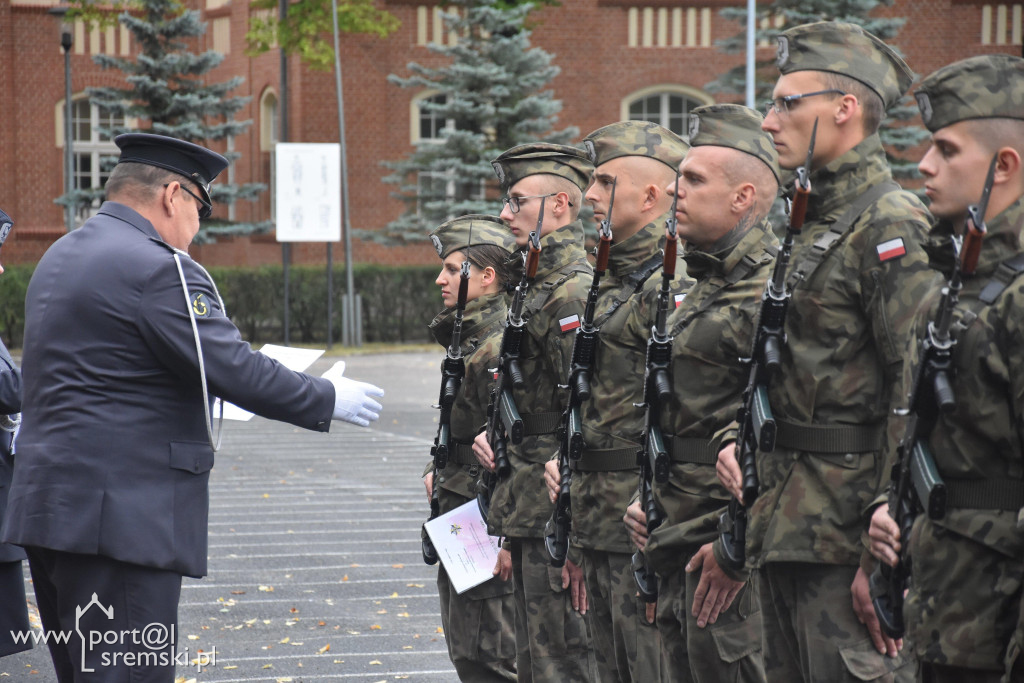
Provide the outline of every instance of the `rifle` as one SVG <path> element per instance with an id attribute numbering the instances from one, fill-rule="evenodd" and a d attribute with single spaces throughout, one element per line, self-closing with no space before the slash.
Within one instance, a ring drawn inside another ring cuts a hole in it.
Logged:
<path id="1" fill-rule="evenodd" d="M 747 521 L 747 511 L 758 495 L 759 486 L 756 458 L 757 451 L 769 453 L 775 449 L 776 425 L 768 399 L 768 385 L 781 363 L 782 348 L 785 343 L 784 323 L 791 295 L 786 284 L 786 275 L 792 251 L 794 238 L 802 229 L 811 188 L 809 179 L 818 123 L 817 118 L 813 127 L 805 164 L 796 170 L 795 197 L 790 203 L 787 231 L 771 277 L 766 284 L 750 357 L 741 361 L 749 370 L 749 377 L 737 414 L 738 431 L 736 441 L 736 454 L 742 473 L 742 502 L 734 497 L 720 517 L 720 533 L 725 563 L 737 572 L 746 564 L 745 539 Z"/>
<path id="2" fill-rule="evenodd" d="M 513 389 L 523 389 L 524 380 L 519 363 L 520 352 L 526 326 L 522 313 L 526 294 L 536 275 L 541 250 L 540 239 L 546 198 L 542 197 L 536 228 L 529 235 L 529 247 L 521 280 L 515 290 L 509 309 L 499 353 L 498 366 L 495 372 L 495 382 L 487 410 L 488 420 L 486 428 L 487 439 L 494 455 L 495 472 L 484 472 L 482 490 L 478 493 L 477 501 L 484 519 L 488 517 L 491 496 L 499 480 L 511 475 L 511 465 L 507 453 L 507 443 L 520 444 L 523 438 L 523 423 L 513 395 Z"/>
<path id="3" fill-rule="evenodd" d="M 637 407 L 645 407 L 645 423 L 641 446 L 637 453 L 637 462 L 640 469 L 638 480 L 639 499 L 646 516 L 647 532 L 652 533 L 662 522 L 664 517 L 654 501 L 652 480 L 667 481 L 669 473 L 669 458 L 660 424 L 662 410 L 672 394 L 672 382 L 670 369 L 673 338 L 669 333 L 667 325 L 671 298 L 670 287 L 675 275 L 677 255 L 677 222 L 674 203 L 672 214 L 666 222 L 667 237 L 664 252 L 661 286 L 658 295 L 655 320 L 649 337 L 645 363 L 644 402 Z M 632 556 L 632 570 L 639 594 L 648 603 L 656 602 L 658 593 L 657 575 L 647 566 L 643 553 L 638 550 Z M 675 179 L 675 196 L 678 196 L 679 173 L 677 168 Z"/>
<path id="4" fill-rule="evenodd" d="M 470 264 L 468 260 L 464 260 L 461 267 L 460 282 L 451 339 L 441 366 L 441 380 L 438 406 L 440 410 L 438 431 L 430 452 L 434 460 L 435 474 L 446 468 L 449 454 L 451 412 L 458 392 L 465 375 L 465 364 L 461 348 L 461 333 L 468 292 L 470 272 Z M 422 551 L 424 562 L 429 565 L 437 564 L 438 554 L 424 528 L 422 536 Z M 439 506 L 438 483 L 435 479 L 432 489 L 429 521 L 435 519 L 439 514 Z"/>
<path id="5" fill-rule="evenodd" d="M 919 343 L 920 359 L 915 373 L 905 431 L 897 449 L 897 459 L 892 468 L 890 486 L 889 512 L 899 528 L 902 542 L 899 561 L 893 568 L 880 561 L 870 576 L 872 602 L 883 632 L 895 639 L 903 637 L 905 630 L 903 614 L 904 592 L 908 585 L 911 573 L 909 538 L 916 517 L 923 511 L 932 519 L 940 519 L 945 515 L 946 489 L 927 441 L 941 413 L 949 414 L 956 407 L 956 398 L 952 383 L 953 368 L 952 355 L 957 340 L 949 334 L 962 285 L 962 275 L 974 273 L 986 228 L 984 218 L 993 182 L 997 157 L 993 156 L 980 201 L 968 207 L 963 235 L 952 238 L 954 257 L 952 273 L 944 289 L 935 320 L 929 322 L 927 334 Z"/>
<path id="6" fill-rule="evenodd" d="M 568 551 L 571 520 L 571 507 L 570 488 L 572 477 L 571 463 L 579 460 L 585 443 L 582 431 L 581 406 L 591 395 L 590 378 L 593 367 L 598 341 L 599 328 L 593 324 L 600 282 L 606 271 L 612 239 L 611 221 L 617 179 L 613 179 L 608 211 L 599 228 L 600 239 L 592 283 L 589 290 L 583 318 L 575 336 L 570 370 L 568 378 L 569 398 L 562 420 L 559 456 L 560 485 L 553 512 L 545 528 L 545 545 L 553 566 L 564 567 Z"/>

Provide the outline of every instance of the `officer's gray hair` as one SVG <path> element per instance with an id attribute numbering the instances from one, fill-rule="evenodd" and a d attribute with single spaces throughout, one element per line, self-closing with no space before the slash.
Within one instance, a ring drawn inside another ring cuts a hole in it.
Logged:
<path id="1" fill-rule="evenodd" d="M 108 199 L 116 201 L 118 198 L 129 199 L 144 203 L 151 202 L 165 184 L 176 181 L 186 184 L 188 180 L 179 174 L 153 165 L 131 162 L 124 162 L 115 166 L 105 185 L 105 192 Z"/>

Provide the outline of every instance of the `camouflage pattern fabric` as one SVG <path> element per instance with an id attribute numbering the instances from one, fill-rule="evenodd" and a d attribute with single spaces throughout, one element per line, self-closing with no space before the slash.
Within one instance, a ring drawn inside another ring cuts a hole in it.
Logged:
<path id="1" fill-rule="evenodd" d="M 514 539 L 509 539 L 515 589 L 517 662 L 518 682 L 523 683 L 588 683 L 599 681 L 590 635 L 585 617 L 572 609 L 570 591 L 562 589 L 561 570 L 551 566 L 549 557 L 542 539 Z"/>
<path id="2" fill-rule="evenodd" d="M 780 184 L 782 175 L 778 160 L 778 154 L 774 147 L 770 136 L 759 130 L 764 118 L 758 111 L 736 104 L 716 104 L 697 107 L 689 112 L 688 137 L 692 148 L 706 145 L 732 148 L 754 157 L 766 165 Z"/>
<path id="3" fill-rule="evenodd" d="M 583 566 L 590 609 L 586 616 L 593 638 L 593 647 L 600 680 L 642 683 L 665 680 L 661 673 L 661 642 L 657 626 L 646 621 L 644 601 L 638 597 L 631 567 L 631 554 L 584 550 Z"/>
<path id="4" fill-rule="evenodd" d="M 595 366 L 591 377 L 592 397 L 582 404 L 581 412 L 584 437 L 587 449 L 639 449 L 643 429 L 644 411 L 633 404 L 642 402 L 646 347 L 656 308 L 657 293 L 661 283 L 660 267 L 645 281 L 640 292 L 624 291 L 624 280 L 660 251 L 665 239 L 664 223 L 650 223 L 632 236 L 610 247 L 608 270 L 601 282 L 594 320 L 600 324 L 599 341 L 595 355 Z M 622 522 L 622 513 L 637 489 L 638 469 L 593 472 L 577 471 L 573 474 L 571 492 L 573 528 L 570 541 L 574 546 L 610 552 L 632 554 L 634 549 Z M 671 290 L 674 294 L 684 289 L 684 279 L 678 273 Z"/>
<path id="5" fill-rule="evenodd" d="M 894 408 L 905 407 L 904 355 L 912 335 L 915 309 L 936 277 L 921 246 L 929 218 L 919 199 L 907 192 L 889 192 L 866 209 L 854 223 L 850 234 L 794 289 L 785 325 L 788 341 L 782 352 L 781 367 L 768 391 L 776 419 L 800 424 L 885 426 Z M 894 450 L 829 454 L 795 451 L 777 445 L 773 453 L 757 455 L 762 489 L 750 512 L 747 555 L 757 563 L 790 561 L 857 566 L 866 550 L 861 542 L 865 510 L 889 478 L 889 464 L 884 454 Z M 842 156 L 811 174 L 812 191 L 803 230 L 794 247 L 792 264 L 800 264 L 803 255 L 859 194 L 891 177 L 878 136 L 873 134 Z M 890 447 L 901 421 L 891 419 L 887 439 Z M 898 254 L 883 261 L 879 247 L 899 245 L 885 254 Z M 848 586 L 845 596 L 835 604 L 850 605 Z"/>
<path id="6" fill-rule="evenodd" d="M 749 374 L 736 360 L 749 354 L 761 297 L 779 244 L 766 220 L 755 226 L 726 255 L 714 256 L 688 246 L 683 251 L 688 275 L 697 281 L 668 319 L 669 334 L 674 334 L 672 360 L 673 396 L 663 412 L 661 427 L 666 438 L 711 439 L 717 430 L 733 421 Z M 718 481 L 714 464 L 672 462 L 668 482 L 653 484 L 655 500 L 666 519 L 651 535 L 646 550 L 649 566 L 659 574 L 670 574 L 686 564 L 700 546 L 718 539 L 718 520 L 730 497 Z M 750 271 L 744 278 L 730 285 L 725 278 L 741 267 Z M 693 315 L 712 296 L 714 302 L 695 316 Z"/>
<path id="7" fill-rule="evenodd" d="M 962 120 L 997 118 L 1024 119 L 1024 59 L 1007 55 L 981 55 L 959 61 L 942 68 L 929 75 L 914 92 L 921 114 L 923 123 L 933 132 Z"/>
<path id="8" fill-rule="evenodd" d="M 865 628 L 850 608 L 850 589 L 857 567 L 785 562 L 769 564 L 755 572 L 752 583 L 758 587 L 763 615 L 763 648 L 765 672 L 768 680 L 783 682 L 798 681 L 838 683 L 860 683 L 864 681 L 883 683 L 910 683 L 915 680 L 916 662 L 905 650 L 893 658 L 878 654 Z"/>
<path id="9" fill-rule="evenodd" d="M 441 605 L 442 624 L 450 658 L 462 681 L 515 681 L 515 643 L 513 583 L 494 578 L 459 595 L 453 588 L 443 566 L 439 564 L 437 582 Z M 461 345 L 466 365 L 466 374 L 452 409 L 451 424 L 451 443 L 471 443 L 484 421 L 491 380 L 490 368 L 494 368 L 507 308 L 503 293 L 480 297 L 467 303 L 464 315 Z M 480 465 L 460 465 L 450 460 L 445 469 L 435 473 L 434 485 L 438 487 L 440 514 L 445 513 L 475 498 L 475 482 L 480 474 Z M 445 309 L 429 324 L 432 335 L 445 349 L 450 342 L 455 309 Z M 427 470 L 433 470 L 432 458 Z"/>
<path id="10" fill-rule="evenodd" d="M 648 121 L 630 120 L 607 125 L 587 135 L 583 142 L 590 160 L 596 168 L 614 159 L 626 156 L 644 156 L 665 163 L 674 173 L 685 156 L 689 146 L 681 138 L 671 131 L 653 122 Z"/>
<path id="11" fill-rule="evenodd" d="M 509 229 L 498 216 L 468 214 L 443 223 L 431 232 L 429 236 L 435 249 L 442 260 L 446 258 L 454 251 L 477 245 L 493 245 L 502 247 L 511 253 L 516 249 L 514 237 Z"/>
<path id="12" fill-rule="evenodd" d="M 1021 253 L 1020 236 L 1024 230 L 1024 196 L 999 215 L 989 220 L 975 276 L 965 278 L 956 315 L 953 387 L 957 398 L 955 410 L 941 416 L 929 439 L 938 470 L 947 483 L 960 480 L 1011 481 L 1024 488 L 1024 350 L 1024 278 L 1017 277 L 995 302 L 986 306 L 976 300 L 982 288 L 992 279 L 1000 262 Z M 939 521 L 920 514 L 910 536 L 912 583 L 904 614 L 919 657 L 926 662 L 983 670 L 1000 670 L 1019 619 L 1024 571 L 1024 538 L 1017 526 L 1017 510 L 987 510 L 952 507 Z M 935 264 L 946 270 L 952 253 L 948 238 L 954 226 L 941 222 L 936 228 L 936 250 L 928 250 L 945 261 Z M 937 282 L 919 318 L 921 330 L 933 318 L 941 288 Z"/>
<path id="13" fill-rule="evenodd" d="M 715 623 L 700 629 L 691 611 L 701 572 L 686 573 L 681 567 L 665 575 L 659 575 L 659 598 L 657 606 L 657 624 L 662 640 L 662 680 L 677 683 L 731 683 L 735 681 L 746 683 L 758 683 L 766 681 L 761 650 L 762 624 L 759 598 L 753 581 L 742 588 L 728 611 L 723 612 Z"/>
<path id="14" fill-rule="evenodd" d="M 562 330 L 559 321 L 574 315 L 582 317 L 587 293 L 592 277 L 585 253 L 582 223 L 578 221 L 541 237 L 541 255 L 535 283 L 527 294 L 523 315 L 528 317 L 521 352 L 520 363 L 525 381 L 523 389 L 513 392 L 520 413 L 525 419 L 531 414 L 562 413 L 568 393 L 560 387 L 567 380 L 575 329 Z M 489 534 L 518 538 L 543 538 L 545 525 L 553 509 L 543 479 L 544 463 L 558 451 L 557 435 L 553 433 L 528 435 L 517 445 L 509 443 L 508 452 L 513 474 L 498 483 L 491 500 L 488 528 Z M 587 272 L 571 272 L 572 266 L 583 266 Z"/>
<path id="15" fill-rule="evenodd" d="M 593 167 L 585 153 L 581 150 L 571 146 L 552 143 L 527 143 L 511 148 L 494 159 L 491 163 L 503 191 L 507 191 L 520 180 L 531 175 L 545 174 L 556 175 L 571 181 L 583 191 L 587 187 Z"/>
<path id="16" fill-rule="evenodd" d="M 830 72 L 856 79 L 871 88 L 882 100 L 886 109 L 896 103 L 909 88 L 915 75 L 894 50 L 861 26 L 842 22 L 826 21 L 797 26 L 783 32 L 778 36 L 777 65 L 782 74 L 808 70 Z"/>

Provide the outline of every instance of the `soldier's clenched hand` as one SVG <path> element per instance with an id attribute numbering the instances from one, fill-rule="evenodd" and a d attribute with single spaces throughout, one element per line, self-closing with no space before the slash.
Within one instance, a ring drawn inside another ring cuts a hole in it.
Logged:
<path id="1" fill-rule="evenodd" d="M 735 442 L 731 442 L 723 447 L 719 452 L 716 467 L 716 473 L 722 485 L 735 497 L 742 503 L 742 476 L 740 468 L 735 455 Z"/>
<path id="2" fill-rule="evenodd" d="M 548 490 L 549 498 L 552 503 L 556 501 L 559 491 L 561 480 L 558 459 L 545 462 L 544 480 Z"/>
<path id="3" fill-rule="evenodd" d="M 891 516 L 886 505 L 879 505 L 871 517 L 868 535 L 870 540 L 869 549 L 873 556 L 891 566 L 895 566 L 899 562 L 898 553 L 900 549 L 900 531 L 898 526 Z"/>
<path id="4" fill-rule="evenodd" d="M 646 522 L 646 515 L 639 501 L 634 501 L 626 510 L 623 520 L 628 532 L 630 539 L 638 549 L 642 551 L 645 547 L 648 540 L 648 536 Z"/>
<path id="5" fill-rule="evenodd" d="M 474 438 L 472 450 L 478 461 L 481 465 L 488 470 L 493 472 L 495 469 L 493 452 L 487 439 L 486 432 L 482 432 Z"/>

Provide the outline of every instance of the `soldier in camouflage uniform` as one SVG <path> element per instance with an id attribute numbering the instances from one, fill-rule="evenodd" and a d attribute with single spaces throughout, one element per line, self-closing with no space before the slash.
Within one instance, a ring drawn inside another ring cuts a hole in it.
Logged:
<path id="1" fill-rule="evenodd" d="M 499 218 L 491 216 L 467 215 L 444 223 L 431 233 L 431 239 L 444 265 L 436 281 L 441 288 L 445 308 L 430 324 L 431 335 L 447 350 L 451 342 L 463 260 L 470 262 L 470 277 L 459 345 L 465 361 L 465 375 L 451 411 L 450 430 L 450 451 L 446 467 L 438 473 L 431 458 L 425 477 L 428 498 L 437 492 L 440 515 L 475 499 L 475 483 L 481 469 L 472 451 L 472 441 L 486 419 L 485 410 L 507 310 L 505 292 L 511 276 L 510 259 L 515 248 L 514 240 Z M 443 566 L 439 565 L 437 583 L 441 604 L 441 617 L 450 658 L 462 682 L 515 681 L 515 651 L 514 606 L 511 581 L 496 577 L 461 594 L 456 593 Z"/>
<path id="2" fill-rule="evenodd" d="M 522 443 L 508 445 L 512 474 L 498 483 L 491 497 L 488 529 L 491 534 L 505 537 L 504 547 L 510 549 L 516 611 L 517 670 L 519 682 L 593 681 L 596 677 L 594 655 L 585 618 L 586 596 L 581 569 L 570 561 L 560 570 L 552 567 L 544 542 L 544 527 L 552 511 L 543 481 L 543 467 L 559 447 L 556 432 L 567 394 L 563 386 L 570 366 L 574 333 L 579 324 L 592 274 L 583 245 L 583 227 L 577 216 L 592 166 L 582 151 L 566 145 L 541 143 L 516 146 L 491 162 L 507 195 L 501 216 L 521 247 L 526 247 L 530 232 L 535 229 L 543 197 L 544 211 L 539 268 L 525 299 L 526 333 L 519 358 L 525 385 L 512 393 L 525 425 Z M 492 471 L 495 463 L 485 432 L 476 437 L 473 449 L 480 463 Z M 496 567 L 505 576 L 509 567 Z"/>
<path id="3" fill-rule="evenodd" d="M 690 150 L 682 165 L 676 207 L 679 235 L 686 243 L 683 253 L 688 275 L 697 281 L 668 320 L 668 333 L 674 337 L 672 357 L 673 399 L 662 409 L 661 426 L 671 458 L 668 481 L 653 484 L 655 502 L 665 518 L 646 540 L 646 517 L 639 501 L 629 507 L 626 522 L 640 546 L 646 542 L 647 565 L 659 575 L 658 622 L 664 655 L 662 681 L 764 681 L 761 648 L 761 616 L 756 590 L 744 586 L 745 577 L 725 570 L 718 541 L 718 520 L 730 497 L 716 480 L 714 435 L 733 421 L 749 373 L 735 361 L 749 355 L 761 297 L 779 244 L 766 217 L 778 193 L 780 174 L 777 155 L 770 137 L 760 129 L 763 118 L 756 111 L 734 104 L 702 106 L 690 112 Z"/>
<path id="4" fill-rule="evenodd" d="M 1017 528 L 1017 512 L 1024 504 L 1024 308 L 1024 248 L 1021 243 L 1024 226 L 1024 59 L 1003 55 L 971 57 L 942 68 L 926 78 L 916 92 L 923 121 L 932 133 L 931 145 L 919 166 L 937 223 L 928 250 L 934 266 L 943 273 L 919 312 L 919 331 L 934 319 L 941 289 L 951 272 L 953 253 L 949 235 L 962 233 L 968 205 L 979 203 L 991 159 L 997 155 L 994 180 L 985 217 L 987 227 L 974 276 L 965 276 L 955 315 L 952 384 L 957 398 L 955 410 L 941 414 L 928 440 L 947 493 L 945 516 L 937 520 L 918 514 L 909 539 L 911 582 L 904 609 L 908 636 L 915 649 L 924 681 L 998 682 L 1003 672 L 1004 660 L 1019 615 L 1024 567 L 1024 538 Z M 876 509 L 869 532 L 875 554 L 890 564 L 895 563 L 900 531 L 888 514 L 888 505 Z"/>
<path id="5" fill-rule="evenodd" d="M 596 221 L 610 218 L 613 241 L 609 251 L 607 272 L 601 281 L 593 324 L 600 329 L 591 380 L 591 398 L 580 406 L 585 446 L 580 459 L 572 461 L 574 472 L 570 486 L 572 521 L 571 547 L 582 553 L 591 628 L 601 681 L 655 681 L 660 679 L 660 638 L 652 619 L 647 621 L 644 601 L 638 597 L 631 569 L 632 545 L 621 522 L 622 511 L 636 491 L 638 472 L 636 457 L 644 424 L 643 411 L 633 405 L 643 400 L 644 363 L 663 262 L 664 223 L 670 200 L 665 191 L 688 147 L 678 136 L 657 124 L 644 121 L 628 121 L 608 125 L 589 134 L 583 141 L 596 170 L 585 198 L 593 207 Z M 546 465 L 545 477 L 550 493 L 557 494 L 561 479 L 557 459 Z M 616 192 L 611 216 L 607 216 L 613 182 Z M 675 292 L 682 287 L 677 279 Z"/>
<path id="6" fill-rule="evenodd" d="M 746 555 L 756 568 L 763 612 L 765 669 L 769 681 L 824 681 L 903 680 L 914 675 L 914 665 L 900 651 L 902 644 L 882 635 L 868 592 L 868 577 L 875 564 L 863 538 L 868 508 L 889 476 L 889 436 L 899 431 L 891 412 L 905 406 L 903 360 L 913 329 L 913 311 L 934 278 L 921 246 L 930 218 L 920 201 L 894 183 L 876 130 L 885 110 L 899 99 L 913 80 L 909 68 L 888 46 L 857 25 L 825 21 L 789 29 L 779 36 L 777 62 L 781 72 L 762 128 L 772 135 L 783 169 L 804 165 L 814 122 L 819 121 L 810 170 L 811 193 L 802 233 L 797 237 L 787 279 L 792 294 L 784 329 L 787 338 L 779 369 L 768 391 L 778 430 L 774 452 L 757 454 L 761 492 L 749 511 Z M 724 434 L 718 465 L 719 480 L 740 499 L 740 474 L 729 432 Z"/>

